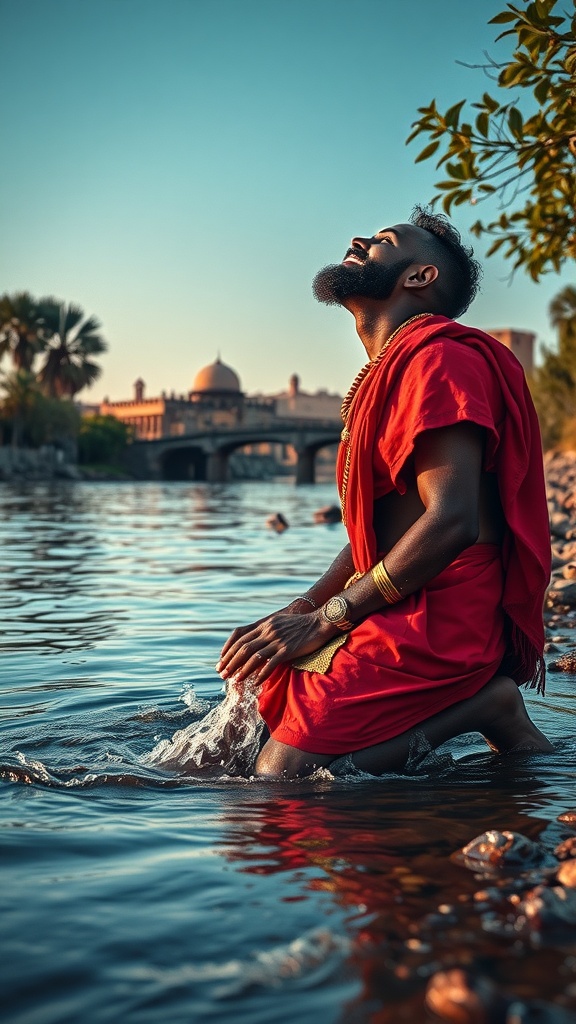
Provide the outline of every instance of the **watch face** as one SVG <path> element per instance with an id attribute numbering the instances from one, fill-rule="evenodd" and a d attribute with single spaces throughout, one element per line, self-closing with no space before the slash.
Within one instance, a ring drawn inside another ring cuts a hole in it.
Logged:
<path id="1" fill-rule="evenodd" d="M 336 623 L 347 618 L 348 606 L 344 598 L 338 596 L 334 596 L 325 604 L 324 613 L 327 619 L 331 622 Z"/>

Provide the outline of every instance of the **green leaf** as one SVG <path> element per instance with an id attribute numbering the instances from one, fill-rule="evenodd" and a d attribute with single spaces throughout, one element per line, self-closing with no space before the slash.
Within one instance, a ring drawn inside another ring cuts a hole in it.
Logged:
<path id="1" fill-rule="evenodd" d="M 488 24 L 503 24 L 514 21 L 518 18 L 515 12 L 511 10 L 507 10 L 502 12 L 501 12 L 488 21 Z"/>
<path id="2" fill-rule="evenodd" d="M 542 78 L 534 88 L 534 95 L 539 104 L 544 104 L 548 98 L 550 86 L 551 84 L 547 78 Z"/>
<path id="3" fill-rule="evenodd" d="M 434 154 L 440 145 L 439 141 L 434 141 L 424 148 L 420 153 L 415 159 L 415 163 L 423 161 L 427 159 Z"/>
<path id="4" fill-rule="evenodd" d="M 467 100 L 463 100 L 449 108 L 445 115 L 446 124 L 452 127 L 457 127 L 461 110 Z"/>
<path id="5" fill-rule="evenodd" d="M 484 92 L 483 97 L 483 101 L 484 105 L 489 112 L 492 113 L 499 109 L 499 103 L 495 100 L 486 92 Z"/>
<path id="6" fill-rule="evenodd" d="M 489 114 L 485 112 L 481 112 L 478 116 L 475 123 L 477 132 L 485 138 L 489 137 L 488 136 L 489 130 Z"/>
<path id="7" fill-rule="evenodd" d="M 518 140 L 522 140 L 523 118 L 518 108 L 513 106 L 509 109 L 508 120 L 509 128 L 512 133 Z"/>

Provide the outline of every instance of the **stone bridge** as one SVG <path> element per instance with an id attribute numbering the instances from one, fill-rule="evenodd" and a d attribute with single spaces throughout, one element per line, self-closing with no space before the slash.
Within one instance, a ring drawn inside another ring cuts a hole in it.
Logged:
<path id="1" fill-rule="evenodd" d="M 179 436 L 133 442 L 129 450 L 130 469 L 140 479 L 201 480 L 212 482 L 225 482 L 228 476 L 228 459 L 231 453 L 244 446 L 267 442 L 291 445 L 297 454 L 296 482 L 300 484 L 315 482 L 315 459 L 317 451 L 339 441 L 342 428 L 341 421 L 305 420 L 290 418 L 275 418 L 273 423 L 260 426 L 215 427 Z"/>

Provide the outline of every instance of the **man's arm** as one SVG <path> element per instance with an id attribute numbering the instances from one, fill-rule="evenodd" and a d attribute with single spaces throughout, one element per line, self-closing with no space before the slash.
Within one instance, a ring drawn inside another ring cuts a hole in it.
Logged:
<path id="1" fill-rule="evenodd" d="M 385 562 L 392 581 L 403 598 L 419 589 L 445 569 L 462 551 L 477 540 L 479 529 L 479 503 L 484 441 L 484 429 L 470 423 L 464 422 L 453 426 L 425 432 L 417 438 L 414 451 L 414 466 L 417 489 L 425 511 L 386 555 Z M 241 679 L 256 672 L 258 681 L 263 681 L 275 666 L 316 650 L 340 631 L 329 623 L 319 609 L 308 614 L 274 614 L 256 628 L 233 640 L 234 633 L 223 650 L 218 668 L 225 679 L 236 674 Z M 348 604 L 350 621 L 354 623 L 387 605 L 369 571 L 343 593 Z"/>

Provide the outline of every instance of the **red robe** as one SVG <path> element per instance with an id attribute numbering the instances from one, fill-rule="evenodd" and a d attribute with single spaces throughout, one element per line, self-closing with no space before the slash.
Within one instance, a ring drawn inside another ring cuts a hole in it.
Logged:
<path id="1" fill-rule="evenodd" d="M 309 752 L 339 755 L 385 741 L 479 691 L 502 666 L 520 684 L 527 683 L 543 690 L 543 600 L 550 570 L 550 544 L 540 436 L 537 419 L 520 364 L 508 349 L 490 336 L 438 315 L 405 326 L 359 387 L 349 411 L 339 455 L 337 474 L 344 516 L 356 569 L 366 573 L 378 559 L 373 522 L 374 500 L 394 489 L 402 493 L 407 489 L 403 476 L 418 433 L 470 420 L 486 431 L 485 470 L 496 474 L 507 527 L 504 545 L 477 544 L 467 549 L 441 574 L 397 605 L 385 607 L 356 625 L 324 674 L 280 665 L 264 683 L 258 704 L 273 738 Z"/>

